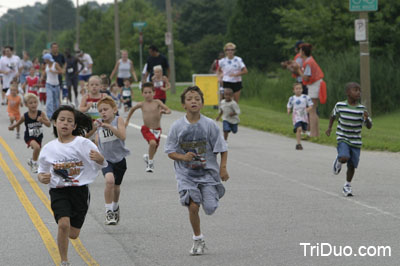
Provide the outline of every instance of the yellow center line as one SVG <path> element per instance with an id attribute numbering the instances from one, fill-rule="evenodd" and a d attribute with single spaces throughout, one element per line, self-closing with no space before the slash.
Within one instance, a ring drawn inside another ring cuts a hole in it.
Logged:
<path id="1" fill-rule="evenodd" d="M 19 199 L 40 235 L 47 249 L 55 264 L 59 265 L 61 261 L 59 254 L 57 245 L 48 229 L 42 220 L 40 216 L 32 204 L 13 173 L 4 160 L 1 152 L 0 155 L 0 166 L 3 170 L 16 193 Z"/>
<path id="2" fill-rule="evenodd" d="M 36 182 L 22 165 L 12 150 L 2 137 L 0 137 L 0 143 L 5 149 L 16 166 L 18 168 L 39 198 L 49 211 L 53 216 L 53 214 L 48 197 L 45 195 Z M 71 238 L 71 242 L 79 256 L 84 260 L 87 265 L 99 265 L 86 249 L 78 237 L 77 239 L 73 240 Z"/>

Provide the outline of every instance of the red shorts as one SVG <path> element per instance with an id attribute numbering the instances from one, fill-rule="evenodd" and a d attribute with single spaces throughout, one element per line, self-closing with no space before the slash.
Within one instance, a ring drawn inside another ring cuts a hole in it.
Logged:
<path id="1" fill-rule="evenodd" d="M 27 148 L 30 148 L 32 146 L 30 144 L 33 140 L 37 142 L 41 148 L 41 142 L 37 141 L 39 140 L 33 139 L 31 139 L 26 142 L 27 146 Z"/>
<path id="2" fill-rule="evenodd" d="M 148 142 L 150 142 L 150 140 L 155 140 L 157 144 L 157 148 L 158 147 L 160 140 L 162 131 L 161 128 L 153 129 L 149 129 L 148 127 L 143 125 L 141 128 L 141 132 L 143 136 L 147 141 Z"/>
<path id="3" fill-rule="evenodd" d="M 37 96 L 38 96 L 38 92 L 36 91 L 28 90 L 28 93 L 31 93 L 36 95 Z"/>
<path id="4" fill-rule="evenodd" d="M 40 102 L 41 101 L 46 102 L 46 93 L 44 92 L 45 93 L 40 92 L 39 95 Z"/>

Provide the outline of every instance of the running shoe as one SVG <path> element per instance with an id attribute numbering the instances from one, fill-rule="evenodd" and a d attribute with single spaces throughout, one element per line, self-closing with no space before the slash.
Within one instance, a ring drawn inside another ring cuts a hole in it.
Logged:
<path id="1" fill-rule="evenodd" d="M 109 209 L 106 213 L 105 224 L 108 225 L 116 225 L 116 222 L 114 212 L 110 210 Z"/>
<path id="2" fill-rule="evenodd" d="M 198 239 L 200 240 L 194 240 L 193 245 L 190 251 L 190 254 L 193 255 L 200 255 L 204 254 L 205 248 L 206 250 L 205 241 L 202 239 Z"/>
<path id="3" fill-rule="evenodd" d="M 31 170 L 33 174 L 34 173 L 37 174 L 38 172 L 38 163 L 36 162 L 32 162 Z"/>
<path id="4" fill-rule="evenodd" d="M 60 265 L 61 266 L 70 266 L 71 264 L 70 263 L 66 261 L 62 261 Z"/>
<path id="5" fill-rule="evenodd" d="M 114 216 L 116 223 L 117 225 L 120 219 L 120 210 L 119 205 L 118 207 L 114 212 Z"/>
<path id="6" fill-rule="evenodd" d="M 20 133 L 18 131 L 16 134 L 16 139 L 20 139 Z"/>
<path id="7" fill-rule="evenodd" d="M 352 192 L 352 188 L 351 185 L 347 184 L 348 185 L 344 185 L 343 190 L 343 192 L 344 196 L 348 197 L 353 196 Z"/>
<path id="8" fill-rule="evenodd" d="M 303 148 L 301 144 L 297 144 L 295 147 L 296 150 L 303 150 Z"/>
<path id="9" fill-rule="evenodd" d="M 153 173 L 154 171 L 154 164 L 153 160 L 149 160 L 147 164 L 146 171 L 146 172 Z"/>
<path id="10" fill-rule="evenodd" d="M 144 154 L 143 157 L 144 160 L 147 165 L 149 160 L 149 155 L 148 154 Z"/>
<path id="11" fill-rule="evenodd" d="M 334 175 L 338 175 L 339 174 L 341 170 L 342 164 L 338 159 L 338 158 L 337 156 L 333 163 L 333 171 Z"/>

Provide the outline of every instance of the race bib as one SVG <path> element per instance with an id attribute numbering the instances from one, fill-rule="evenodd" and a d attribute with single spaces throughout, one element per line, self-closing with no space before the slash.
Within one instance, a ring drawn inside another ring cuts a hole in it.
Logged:
<path id="1" fill-rule="evenodd" d="M 122 94 L 124 97 L 128 97 L 131 96 L 131 91 L 129 90 L 123 90 Z"/>
<path id="2" fill-rule="evenodd" d="M 74 71 L 74 69 L 72 68 L 67 68 L 67 72 L 69 73 L 73 73 Z"/>
<path id="3" fill-rule="evenodd" d="M 41 93 L 45 93 L 46 92 L 46 88 L 44 87 L 40 88 L 39 89 L 40 94 Z"/>
<path id="4" fill-rule="evenodd" d="M 99 137 L 101 142 L 103 143 L 112 141 L 117 140 L 117 138 L 114 134 L 110 129 L 105 128 L 100 131 L 99 132 Z"/>
<path id="5" fill-rule="evenodd" d="M 43 132 L 42 128 L 41 127 L 39 128 L 33 128 L 28 130 L 29 136 L 32 137 L 39 137 Z"/>
<path id="6" fill-rule="evenodd" d="M 163 81 L 157 81 L 155 82 L 154 83 L 154 87 L 163 87 Z"/>
<path id="7" fill-rule="evenodd" d="M 156 139 L 159 139 L 161 134 L 161 130 L 150 129 L 150 132 L 154 135 Z"/>

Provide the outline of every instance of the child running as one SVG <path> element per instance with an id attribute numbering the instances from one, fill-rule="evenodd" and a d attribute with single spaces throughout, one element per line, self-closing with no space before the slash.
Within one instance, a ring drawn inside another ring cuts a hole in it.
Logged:
<path id="1" fill-rule="evenodd" d="M 15 80 L 13 80 L 10 85 L 11 85 L 10 90 L 10 94 L 6 96 L 7 98 L 7 110 L 10 121 L 10 126 L 12 126 L 14 122 L 19 121 L 21 117 L 20 112 L 20 107 L 22 107 L 23 106 L 22 101 L 20 95 L 18 95 L 18 82 Z M 16 138 L 19 139 L 20 137 L 20 125 L 16 126 Z"/>
<path id="2" fill-rule="evenodd" d="M 204 237 L 200 229 L 199 207 L 202 205 L 205 213 L 210 216 L 217 210 L 219 199 L 224 195 L 225 189 L 220 180 L 227 181 L 229 177 L 227 170 L 227 147 L 218 127 L 214 121 L 200 114 L 200 111 L 203 106 L 204 102 L 203 94 L 198 86 L 194 86 L 186 88 L 181 95 L 181 103 L 186 111 L 186 115 L 172 124 L 165 146 L 165 151 L 170 158 L 174 160 L 174 164 L 181 204 L 188 207 L 189 213 L 189 218 L 193 231 L 193 245 L 190 251 L 190 255 L 199 255 L 203 254 L 205 247 Z M 221 161 L 219 167 L 217 160 L 217 153 L 221 153 Z"/>
<path id="3" fill-rule="evenodd" d="M 125 147 L 126 131 L 124 121 L 121 116 L 116 116 L 117 110 L 117 106 L 113 99 L 109 96 L 106 96 L 99 101 L 97 105 L 99 112 L 101 116 L 101 120 L 97 120 L 98 126 L 96 136 L 96 142 L 101 153 L 108 162 L 108 166 L 102 169 L 106 184 L 104 192 L 106 213 L 105 224 L 108 225 L 116 225 L 120 219 L 120 209 L 118 204 L 120 193 L 120 186 L 122 182 L 124 174 L 127 168 L 125 157 L 130 154 L 129 150 Z"/>
<path id="4" fill-rule="evenodd" d="M 50 128 L 51 124 L 45 112 L 38 110 L 39 100 L 37 96 L 33 93 L 29 93 L 24 96 L 24 100 L 25 104 L 28 108 L 28 112 L 24 113 L 24 115 L 20 118 L 16 124 L 9 126 L 9 130 L 14 130 L 14 128 L 19 127 L 23 123 L 25 123 L 25 128 L 24 139 L 27 146 L 33 149 L 32 158 L 28 159 L 28 165 L 30 166 L 33 173 L 38 173 L 38 159 L 41 148 L 43 136 L 43 132 L 42 127 L 43 124 Z"/>
<path id="5" fill-rule="evenodd" d="M 343 188 L 343 194 L 346 196 L 353 196 L 351 184 L 354 174 L 359 162 L 360 152 L 362 144 L 361 133 L 363 123 L 369 130 L 372 126 L 372 121 L 365 106 L 361 105 L 359 102 L 361 95 L 361 86 L 357 83 L 351 82 L 346 84 L 345 88 L 347 96 L 347 100 L 342 102 L 338 102 L 333 109 L 326 135 L 329 136 L 331 132 L 334 121 L 338 118 L 338 123 L 336 131 L 337 139 L 337 150 L 338 154 L 333 164 L 333 173 L 336 175 L 340 173 L 342 164 L 347 163 L 347 168 L 346 181 Z"/>
<path id="6" fill-rule="evenodd" d="M 131 82 L 129 78 L 125 78 L 123 81 L 124 85 L 122 89 L 122 100 L 121 100 L 124 105 L 124 111 L 125 113 L 129 111 L 132 106 L 133 94 L 133 90 L 131 87 Z"/>
<path id="7" fill-rule="evenodd" d="M 162 131 L 160 124 L 161 116 L 163 114 L 170 114 L 171 112 L 169 108 L 159 100 L 153 99 L 154 95 L 154 88 L 152 83 L 148 82 L 143 84 L 142 89 L 142 94 L 144 98 L 144 102 L 140 102 L 131 109 L 125 122 L 126 128 L 132 115 L 139 107 L 142 111 L 143 122 L 144 124 L 141 128 L 142 136 L 148 141 L 149 145 L 148 154 L 144 154 L 143 158 L 146 163 L 146 172 L 150 173 L 154 172 L 154 156 L 156 152 L 159 145 L 160 140 Z"/>
<path id="8" fill-rule="evenodd" d="M 224 98 L 225 99 L 221 100 L 220 107 L 220 112 L 216 120 L 218 122 L 222 115 L 223 121 L 223 126 L 224 138 L 227 142 L 229 133 L 231 132 L 234 134 L 236 134 L 238 130 L 238 124 L 240 121 L 239 117 L 240 111 L 239 105 L 233 100 L 233 91 L 231 88 L 228 88 L 224 89 Z"/>
<path id="9" fill-rule="evenodd" d="M 93 182 L 101 168 L 106 167 L 107 163 L 103 156 L 99 153 L 98 149 L 93 142 L 83 137 L 87 131 L 92 130 L 92 121 L 89 117 L 68 105 L 62 105 L 52 115 L 51 120 L 54 121 L 53 131 L 56 138 L 45 145 L 42 150 L 39 157 L 39 171 L 38 178 L 41 183 L 45 184 L 49 184 L 51 205 L 55 219 L 58 224 L 57 242 L 62 263 L 60 265 L 70 265 L 68 261 L 68 250 L 69 238 L 76 239 L 79 235 L 89 206 L 90 198 L 90 194 L 88 185 Z"/>
<path id="10" fill-rule="evenodd" d="M 294 95 L 289 98 L 287 106 L 287 112 L 290 116 L 292 110 L 292 119 L 294 127 L 293 131 L 296 135 L 297 143 L 295 147 L 296 150 L 303 150 L 301 143 L 301 135 L 302 131 L 306 132 L 308 124 L 308 115 L 313 105 L 313 103 L 311 99 L 308 95 L 302 94 L 303 88 L 301 83 L 295 83 L 293 86 Z"/>
<path id="11" fill-rule="evenodd" d="M 25 88 L 27 87 L 27 93 L 32 93 L 36 95 L 36 96 L 40 95 L 38 94 L 39 84 L 39 78 L 35 73 L 35 69 L 32 65 L 29 70 L 29 74 L 26 78 L 26 81 L 24 85 L 22 86 Z M 26 91 L 25 89 L 23 90 Z"/>
<path id="12" fill-rule="evenodd" d="M 166 101 L 166 91 L 170 88 L 170 84 L 167 76 L 163 76 L 163 70 L 161 65 L 156 65 L 158 66 L 154 66 L 153 71 L 154 69 L 154 74 L 152 78 L 153 86 L 154 84 L 155 92 L 154 99 L 157 99 L 161 100 L 165 105 Z"/>
<path id="13" fill-rule="evenodd" d="M 100 77 L 95 75 L 96 76 L 91 76 L 88 81 L 88 87 L 89 93 L 84 95 L 81 100 L 80 106 L 79 107 L 79 111 L 86 113 L 89 117 L 91 117 L 93 122 L 94 121 L 100 118 L 100 115 L 97 106 L 98 101 L 105 96 L 107 95 L 105 94 L 100 92 L 101 86 L 101 81 Z M 89 138 L 96 132 L 96 128 L 97 126 L 98 125 L 94 124 L 92 130 L 86 134 L 86 137 Z"/>
<path id="14" fill-rule="evenodd" d="M 112 83 L 110 86 L 110 95 L 115 102 L 117 106 L 117 108 L 118 110 L 121 106 L 121 98 L 120 89 L 117 84 L 118 83 Z"/>

